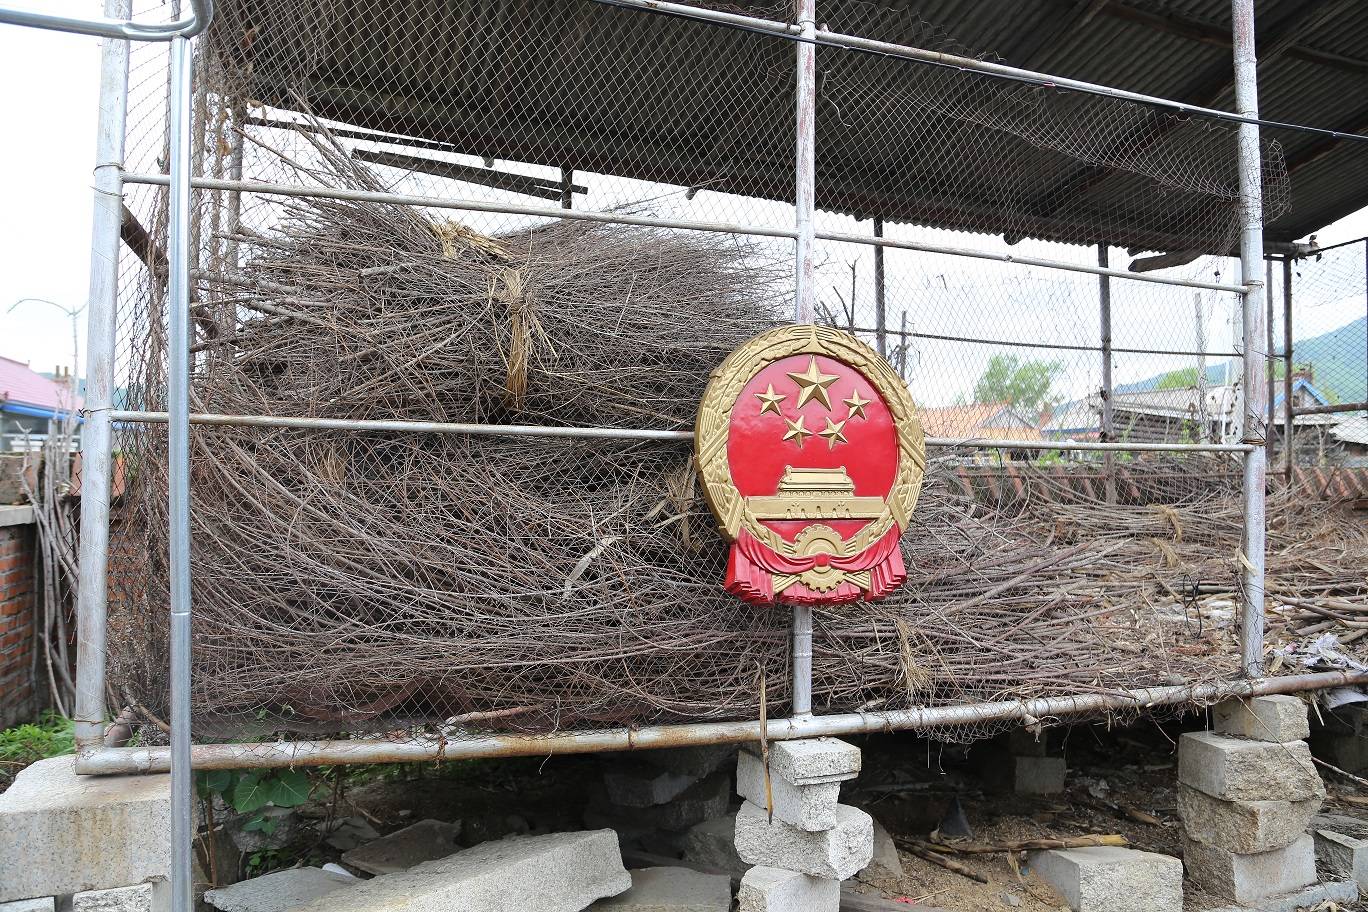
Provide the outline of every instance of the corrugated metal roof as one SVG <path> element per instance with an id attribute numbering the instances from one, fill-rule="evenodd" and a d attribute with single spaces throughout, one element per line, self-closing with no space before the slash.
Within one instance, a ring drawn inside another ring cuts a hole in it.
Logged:
<path id="1" fill-rule="evenodd" d="M 250 96 L 285 108 L 306 104 L 322 117 L 449 143 L 462 152 L 780 200 L 792 199 L 792 45 L 789 41 L 581 0 L 331 0 L 327 3 L 223 0 L 213 36 L 222 61 L 248 82 Z M 1204 129 L 1154 111 L 825 47 L 819 52 L 818 207 L 833 211 L 960 230 L 1165 250 L 1227 251 L 1234 240 L 1235 176 L 1231 128 Z M 819 0 L 819 18 L 833 30 L 998 58 L 1012 64 L 1205 106 L 1233 108 L 1228 0 L 930 0 L 918 2 Z M 1353 132 L 1368 132 L 1368 20 L 1347 0 L 1264 0 L 1258 5 L 1262 115 Z M 1293 241 L 1368 203 L 1368 146 L 1271 129 L 1287 165 L 1270 149 L 1267 239 Z M 775 0 L 752 0 L 727 6 L 772 17 Z M 1278 205 L 1290 179 L 1290 207 Z"/>

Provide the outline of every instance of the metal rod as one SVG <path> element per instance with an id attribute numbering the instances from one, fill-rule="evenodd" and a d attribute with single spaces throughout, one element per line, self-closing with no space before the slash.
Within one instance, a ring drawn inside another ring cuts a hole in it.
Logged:
<path id="1" fill-rule="evenodd" d="M 1292 301 L 1293 262 L 1291 258 L 1283 258 L 1283 315 L 1284 337 L 1283 351 L 1284 365 L 1284 471 L 1285 481 L 1289 486 L 1292 482 L 1295 459 L 1294 437 L 1295 429 L 1295 420 L 1293 393 L 1294 353 Z"/>
<path id="2" fill-rule="evenodd" d="M 650 440 L 692 442 L 694 434 L 690 431 L 525 425 L 502 425 L 393 420 L 338 419 L 194 413 L 188 417 L 192 424 L 273 428 L 334 430 L 354 432 L 393 432 L 465 434 L 481 436 L 511 436 L 602 439 L 632 441 Z M 1246 452 L 1250 446 L 1241 444 L 1114 443 L 1062 441 L 1035 441 L 989 438 L 926 437 L 925 444 L 930 447 L 962 447 L 1049 450 L 1076 450 L 1130 452 Z M 111 419 L 116 422 L 167 423 L 169 413 L 152 411 L 110 410 Z"/>
<path id="3" fill-rule="evenodd" d="M 1241 562 L 1242 578 L 1241 633 L 1242 670 L 1249 678 L 1263 675 L 1265 568 L 1265 418 L 1263 369 L 1267 352 L 1262 352 L 1265 286 L 1259 271 L 1263 253 L 1262 177 L 1259 127 L 1254 123 L 1241 123 L 1238 129 L 1237 148 L 1242 227 L 1240 248 L 1241 276 L 1247 287 L 1242 298 L 1242 333 L 1244 353 L 1242 361 L 1243 408 L 1241 442 L 1254 447 L 1245 453 L 1243 479 L 1244 523 Z M 1240 114 L 1250 118 L 1259 116 L 1255 38 L 1254 0 L 1232 0 L 1232 37 L 1236 107 Z"/>
<path id="4" fill-rule="evenodd" d="M 873 250 L 874 266 L 874 289 L 876 320 L 876 349 L 881 356 L 887 357 L 887 326 L 886 313 L 884 247 L 876 245 Z M 876 238 L 883 238 L 883 219 L 876 216 L 873 220 L 873 233 Z"/>
<path id="5" fill-rule="evenodd" d="M 1368 410 L 1368 401 L 1359 402 L 1343 403 L 1302 408 L 1295 408 L 1293 412 L 1294 416 L 1321 415 L 1326 414 L 1336 414 Z"/>
<path id="6" fill-rule="evenodd" d="M 811 323 L 814 319 L 815 302 L 814 273 L 815 164 L 816 46 L 811 40 L 816 31 L 815 0 L 797 0 L 797 23 L 800 35 L 806 39 L 796 45 L 795 177 L 795 318 L 797 323 Z M 810 717 L 812 710 L 812 659 L 813 613 L 811 605 L 795 605 L 793 609 L 792 653 L 792 715 L 798 718 Z"/>
<path id="7" fill-rule="evenodd" d="M 556 219 L 562 218 L 596 222 L 755 236 L 797 239 L 796 229 L 728 223 L 651 217 L 472 200 L 258 182 L 197 177 L 191 180 L 195 189 L 234 190 L 246 193 L 388 204 Z M 1182 279 L 1114 269 L 1103 271 L 1098 267 L 1061 261 L 897 239 L 839 232 L 814 231 L 813 238 L 820 240 L 940 254 L 1094 275 L 1105 274 L 1115 279 L 1243 294 L 1244 286 Z M 167 175 L 131 172 L 124 175 L 124 183 L 157 186 L 167 186 Z"/>
<path id="8" fill-rule="evenodd" d="M 111 418 L 115 377 L 114 352 L 117 328 L 117 297 L 122 211 L 121 167 L 124 153 L 128 98 L 129 43 L 124 39 L 106 38 L 101 53 L 101 73 L 94 176 L 94 194 L 87 320 L 87 384 L 82 432 L 81 509 L 78 562 L 76 694 L 74 708 L 74 736 L 78 749 L 102 743 L 106 712 L 105 670 L 106 662 L 107 578 L 111 485 Z M 131 15 L 131 0 L 106 0 L 103 13 L 114 20 Z"/>
<path id="9" fill-rule="evenodd" d="M 1186 116 L 1195 115 L 1231 123 L 1259 125 L 1302 131 L 1337 139 L 1368 142 L 1368 136 L 1297 124 L 1263 120 L 1239 112 L 1233 113 L 1088 82 L 1000 64 L 989 61 L 841 34 L 820 29 L 810 38 L 791 25 L 773 20 L 716 11 L 694 6 L 653 0 L 595 0 L 603 4 L 662 13 L 755 31 L 802 42 L 811 41 L 824 46 L 841 47 L 1032 84 L 1051 90 L 1068 90 L 1167 109 Z"/>
<path id="10" fill-rule="evenodd" d="M 1100 442 L 1114 442 L 1113 367 L 1111 297 L 1110 276 L 1099 275 L 1099 316 L 1101 351 L 1102 408 Z M 1107 503 L 1116 503 L 1115 455 L 1109 452 L 1104 457 L 1105 493 Z M 1104 241 L 1098 244 L 1098 265 L 1105 270 L 1109 265 L 1109 247 Z"/>
<path id="11" fill-rule="evenodd" d="M 141 41 L 167 41 L 179 37 L 189 37 L 199 34 L 207 27 L 213 16 L 213 0 L 190 0 L 190 12 L 166 23 L 138 23 L 122 17 L 85 18 L 65 16 L 9 6 L 0 6 L 0 23 L 100 37 Z"/>
<path id="12" fill-rule="evenodd" d="M 170 622 L 171 831 L 171 895 L 173 912 L 191 912 L 194 908 L 191 851 L 194 824 L 191 737 L 191 618 L 189 423 L 189 303 L 191 119 L 194 46 L 189 38 L 177 38 L 172 42 L 170 59 L 171 119 L 168 253 L 167 344 Z"/>
<path id="13" fill-rule="evenodd" d="M 1265 464 L 1273 464 L 1276 443 L 1274 430 L 1276 425 L 1275 402 L 1276 365 L 1274 331 L 1273 260 L 1265 256 L 1265 294 L 1266 320 L 1265 331 L 1267 357 L 1265 363 L 1267 416 L 1265 438 Z"/>
<path id="14" fill-rule="evenodd" d="M 761 731 L 759 721 L 736 721 L 565 732 L 541 736 L 450 734 L 443 738 L 400 742 L 385 740 L 283 741 L 255 743 L 197 745 L 193 750 L 196 769 L 270 768 L 353 763 L 406 762 L 655 749 L 703 744 L 738 743 L 757 740 Z M 1205 704 L 1231 698 L 1302 692 L 1368 683 L 1368 672 L 1337 671 L 1271 678 L 1090 693 L 1023 700 L 881 712 L 845 713 L 767 721 L 766 737 L 777 740 L 872 733 L 902 730 L 927 731 L 938 728 L 1111 711 L 1133 711 L 1186 703 Z M 159 773 L 168 769 L 168 750 L 163 747 L 101 748 L 84 752 L 76 757 L 77 771 L 84 774 Z"/>

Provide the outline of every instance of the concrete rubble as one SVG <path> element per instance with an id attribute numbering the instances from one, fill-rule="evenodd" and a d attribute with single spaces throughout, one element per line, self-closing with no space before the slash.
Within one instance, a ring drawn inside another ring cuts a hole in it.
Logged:
<path id="1" fill-rule="evenodd" d="M 1357 885 L 1349 881 L 1317 884 L 1291 893 L 1259 900 L 1257 904 L 1257 912 L 1304 912 L 1304 910 L 1325 910 L 1324 904 L 1328 902 L 1343 905 L 1355 902 L 1360 897 Z M 1207 912 L 1251 912 L 1250 907 L 1241 905 L 1209 910 Z"/>
<path id="2" fill-rule="evenodd" d="M 425 862 L 402 872 L 384 875 L 332 892 L 295 908 L 301 912 L 468 912 L 472 910 L 535 909 L 539 912 L 581 912 L 596 900 L 617 895 L 631 888 L 633 881 L 623 866 L 616 833 L 609 829 L 531 836 L 513 836 L 499 841 L 483 843 L 439 860 Z"/>
<path id="3" fill-rule="evenodd" d="M 1354 818 L 1344 818 L 1337 815 L 1315 816 L 1310 825 L 1318 863 L 1325 868 L 1351 880 L 1368 893 L 1368 839 L 1362 838 L 1368 825 Z"/>
<path id="4" fill-rule="evenodd" d="M 681 867 L 649 867 L 631 871 L 631 888 L 616 896 L 595 902 L 589 909 L 593 912 L 695 912 L 730 912 L 732 901 L 730 878 L 724 874 L 708 874 Z"/>
<path id="5" fill-rule="evenodd" d="M 835 825 L 831 830 L 812 832 L 799 829 L 777 818 L 771 822 L 764 808 L 746 801 L 736 817 L 736 847 L 741 859 L 753 865 L 776 867 L 840 881 L 853 876 L 869 864 L 873 849 L 872 819 L 864 811 L 845 805 L 838 805 Z"/>
<path id="6" fill-rule="evenodd" d="M 773 772 L 769 778 L 768 794 L 772 799 L 774 817 L 801 829 L 814 832 L 830 829 L 835 825 L 840 786 L 840 781 L 825 782 L 799 785 Z M 761 759 L 746 750 L 738 755 L 736 790 L 738 795 L 757 805 L 766 806 L 767 798 L 765 768 Z"/>
<path id="7" fill-rule="evenodd" d="M 86 891 L 74 894 L 71 903 L 71 912 L 160 912 L 169 906 L 169 887 L 163 883 L 161 891 L 156 890 L 151 882 L 137 885 L 104 890 Z"/>
<path id="8" fill-rule="evenodd" d="M 1183 862 L 1171 856 L 1125 848 L 1105 846 L 1044 851 L 1031 854 L 1029 861 L 1031 869 L 1054 888 L 1075 912 L 1183 912 Z"/>
<path id="9" fill-rule="evenodd" d="M 55 897 L 47 897 L 33 898 L 0 903 L 0 912 L 55 912 L 56 906 Z"/>
<path id="10" fill-rule="evenodd" d="M 276 872 L 205 892 L 204 899 L 207 904 L 223 912 L 286 912 L 339 889 L 351 887 L 361 882 L 353 876 L 336 874 L 314 867 L 300 867 Z"/>
<path id="11" fill-rule="evenodd" d="M 682 856 L 686 861 L 701 867 L 726 873 L 737 879 L 741 878 L 750 867 L 737 853 L 735 841 L 735 813 L 729 813 L 723 816 L 702 822 L 689 829 L 682 837 L 680 845 Z"/>
<path id="12" fill-rule="evenodd" d="M 1305 742 L 1294 737 L 1308 732 L 1305 705 L 1295 697 L 1257 697 L 1246 700 L 1231 700 L 1214 707 L 1213 715 L 1222 731 L 1183 734 L 1179 746 L 1179 813 L 1183 823 L 1184 864 L 1191 880 L 1205 891 L 1240 903 L 1259 903 L 1302 890 L 1317 882 L 1314 842 L 1305 829 L 1319 810 L 1325 791 Z"/>
<path id="13" fill-rule="evenodd" d="M 73 755 L 40 760 L 21 771 L 0 800 L 0 902 L 115 888 L 169 877 L 171 815 L 169 775 L 76 776 Z"/>
<path id="14" fill-rule="evenodd" d="M 631 843 L 657 831 L 680 834 L 697 824 L 726 814 L 731 800 L 731 777 L 725 772 L 714 772 L 691 784 L 676 796 L 662 803 L 648 806 L 632 806 L 615 803 L 608 788 L 599 783 L 591 787 L 591 796 L 584 818 L 586 825 L 595 828 L 607 827 L 615 830 Z M 674 851 L 677 845 L 663 847 Z"/>
<path id="15" fill-rule="evenodd" d="M 405 870 L 423 862 L 446 857 L 461 849 L 457 841 L 461 831 L 460 825 L 431 819 L 425 819 L 393 833 L 343 853 L 342 861 L 351 867 L 374 875 L 390 874 Z"/>

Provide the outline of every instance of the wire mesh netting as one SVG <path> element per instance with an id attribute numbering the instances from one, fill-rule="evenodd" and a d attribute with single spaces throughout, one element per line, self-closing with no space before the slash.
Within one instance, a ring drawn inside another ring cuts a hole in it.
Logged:
<path id="1" fill-rule="evenodd" d="M 197 189 L 192 230 L 192 412 L 688 430 L 709 372 L 740 342 L 792 316 L 795 45 L 789 39 L 576 0 L 552 5 L 459 3 L 435 19 L 419 4 L 224 1 L 196 65 L 194 173 L 305 189 L 287 195 L 257 187 Z M 1021 440 L 1021 450 L 937 449 L 903 551 L 910 584 L 886 602 L 818 612 L 813 654 L 817 710 L 890 709 L 1213 680 L 1233 673 L 1239 536 L 1238 467 L 1226 456 L 1084 458 L 1040 446 L 1103 437 L 1101 287 L 1097 276 L 854 243 L 877 230 L 890 243 L 966 245 L 983 250 L 1091 264 L 1126 247 L 1181 255 L 1170 277 L 1236 284 L 1237 191 L 1232 130 L 1113 100 L 1064 94 L 891 58 L 824 47 L 817 54 L 818 315 L 884 351 L 909 384 L 930 436 Z M 198 426 L 191 430 L 196 737 L 259 738 L 273 732 L 522 731 L 748 717 L 788 705 L 789 611 L 743 605 L 721 592 L 727 554 L 696 484 L 687 444 Z M 1110 281 L 1114 439 L 1181 443 L 1236 442 L 1239 434 L 1239 298 L 1229 291 Z M 111 561 L 111 701 L 159 720 L 166 702 L 165 429 L 130 423 L 116 429 L 121 456 Z M 123 407 L 164 410 L 165 190 L 130 184 L 122 279 L 118 383 Z M 133 49 L 127 166 L 133 173 L 165 170 L 165 49 Z M 1327 568 L 1345 564 L 1337 517 L 1288 497 L 1271 505 L 1287 522 L 1273 537 L 1270 567 L 1288 572 L 1310 552 Z M 1267 145 L 1264 182 L 1270 216 L 1287 202 L 1278 145 Z M 893 33 L 862 3 L 830 13 L 877 38 Z M 935 29 L 899 17 L 897 40 L 953 48 Z M 983 724 L 938 733 L 950 739 L 987 734 Z"/>

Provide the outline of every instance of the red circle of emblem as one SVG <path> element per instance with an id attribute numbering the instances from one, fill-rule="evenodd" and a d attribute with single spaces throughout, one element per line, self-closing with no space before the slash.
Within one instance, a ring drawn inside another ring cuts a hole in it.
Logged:
<path id="1" fill-rule="evenodd" d="M 855 338 L 830 327 L 794 326 L 765 333 L 742 346 L 713 374 L 700 409 L 695 451 L 705 492 L 731 545 L 726 589 L 753 602 L 838 603 L 884 596 L 906 578 L 897 541 L 917 496 L 924 464 L 923 437 L 906 386 L 885 360 Z"/>

